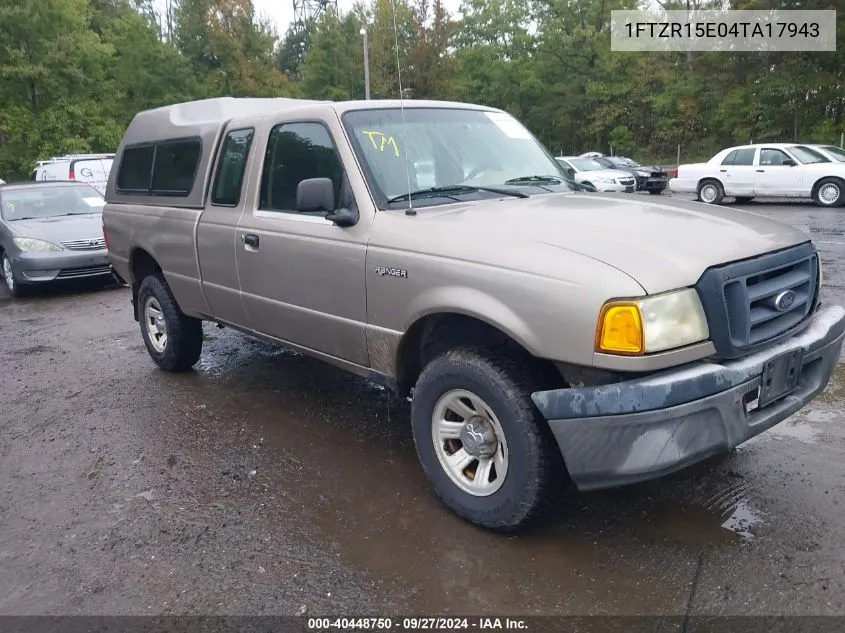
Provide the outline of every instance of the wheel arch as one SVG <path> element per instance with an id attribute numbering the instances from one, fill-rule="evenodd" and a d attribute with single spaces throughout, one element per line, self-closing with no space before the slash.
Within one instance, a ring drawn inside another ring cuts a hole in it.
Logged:
<path id="1" fill-rule="evenodd" d="M 133 317 L 137 322 L 139 318 L 137 300 L 140 285 L 144 278 L 150 275 L 159 275 L 163 274 L 161 267 L 155 259 L 147 250 L 142 247 L 135 247 L 130 251 L 129 262 L 129 269 L 131 277 L 130 281 L 132 293 Z"/>
<path id="2" fill-rule="evenodd" d="M 531 351 L 530 346 L 522 337 L 514 333 L 513 329 L 467 310 L 449 309 L 432 311 L 419 316 L 405 331 L 398 344 L 395 365 L 396 386 L 401 395 L 409 394 L 421 372 L 430 360 L 449 349 L 466 345 L 487 346 L 491 348 L 508 350 L 512 354 L 532 359 L 550 380 L 562 379 L 553 362 L 541 358 Z"/>

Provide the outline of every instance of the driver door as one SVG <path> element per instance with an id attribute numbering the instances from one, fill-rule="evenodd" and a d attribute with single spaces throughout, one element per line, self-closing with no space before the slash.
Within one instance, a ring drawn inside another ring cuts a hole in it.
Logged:
<path id="1" fill-rule="evenodd" d="M 256 141 L 262 148 L 263 165 L 251 174 L 251 200 L 240 219 L 237 229 L 237 265 L 243 302 L 251 328 L 262 334 L 363 366 L 369 365 L 365 334 L 366 312 L 365 261 L 371 215 L 363 212 L 356 225 L 342 228 L 325 219 L 326 213 L 300 212 L 296 209 L 297 187 L 302 180 L 321 177 L 330 178 L 334 184 L 336 207 L 355 208 L 356 202 L 351 191 L 335 139 L 344 139 L 336 119 L 285 120 L 281 117 L 266 126 Z"/>
<path id="2" fill-rule="evenodd" d="M 754 186 L 756 195 L 777 196 L 794 196 L 801 194 L 801 188 L 803 171 L 800 165 L 790 156 L 781 149 L 762 147 L 759 156 L 759 163 L 756 168 Z M 785 164 L 785 161 L 790 161 L 794 164 Z"/>

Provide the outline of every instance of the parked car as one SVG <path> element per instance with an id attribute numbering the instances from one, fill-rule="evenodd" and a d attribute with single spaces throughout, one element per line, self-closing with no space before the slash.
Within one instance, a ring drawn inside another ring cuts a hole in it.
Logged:
<path id="1" fill-rule="evenodd" d="M 105 201 L 96 190 L 84 183 L 62 182 L 7 184 L 0 187 L 0 256 L 5 284 L 9 293 L 15 297 L 23 295 L 29 287 L 53 281 L 93 277 L 111 278 L 112 273 L 102 232 L 102 208 Z"/>
<path id="2" fill-rule="evenodd" d="M 84 182 L 95 188 L 102 196 L 105 192 L 105 187 L 115 154 L 82 154 L 58 156 L 44 161 L 39 161 L 29 178 L 32 181 L 47 181 L 51 180 Z"/>
<path id="3" fill-rule="evenodd" d="M 717 205 L 727 196 L 735 197 L 737 202 L 749 202 L 756 197 L 781 197 L 807 199 L 822 207 L 837 207 L 845 203 L 845 164 L 833 161 L 812 146 L 795 144 L 771 143 L 731 147 L 721 151 L 705 163 L 678 165 L 677 176 L 669 181 L 670 191 L 681 193 L 696 193 L 699 200 Z"/>
<path id="4" fill-rule="evenodd" d="M 818 145 L 814 144 L 809 146 L 822 154 L 826 157 L 835 162 L 845 162 L 845 149 L 839 147 L 834 145 Z"/>
<path id="5" fill-rule="evenodd" d="M 593 159 L 574 157 L 561 157 L 556 158 L 569 178 L 586 186 L 591 187 L 600 192 L 624 192 L 631 193 L 636 190 L 636 182 L 633 176 L 628 172 L 615 169 L 607 169 Z"/>
<path id="6" fill-rule="evenodd" d="M 659 166 L 643 166 L 628 157 L 596 155 L 591 158 L 606 168 L 627 172 L 635 178 L 638 191 L 646 191 L 650 194 L 655 195 L 661 194 L 668 184 L 668 173 Z"/>
<path id="7" fill-rule="evenodd" d="M 199 361 L 205 320 L 301 351 L 379 383 L 412 400 L 410 421 L 418 457 L 436 495 L 460 517 L 491 530 L 515 530 L 539 515 L 565 470 L 580 490 L 602 489 L 659 477 L 741 444 L 801 409 L 825 388 L 837 364 L 845 333 L 845 308 L 819 301 L 822 276 L 817 250 L 804 232 L 763 216 L 688 201 L 580 194 L 557 180 L 555 160 L 522 124 L 501 110 L 468 104 L 405 100 L 327 102 L 221 98 L 160 108 L 135 115 L 121 142 L 107 188 L 103 219 L 110 260 L 131 286 L 133 311 L 149 355 L 164 371 L 187 371 Z M 426 186 L 418 189 L 416 167 L 425 161 Z"/>

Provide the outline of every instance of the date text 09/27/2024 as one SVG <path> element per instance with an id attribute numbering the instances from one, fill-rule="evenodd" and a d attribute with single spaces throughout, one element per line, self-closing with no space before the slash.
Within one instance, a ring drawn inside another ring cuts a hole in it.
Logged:
<path id="1" fill-rule="evenodd" d="M 753 22 L 695 22 L 629 22 L 624 25 L 628 37 L 667 38 L 724 38 L 728 37 L 741 38 L 776 38 L 791 37 L 817 38 L 821 35 L 819 23 L 778 22 L 761 23 Z"/>
<path id="2" fill-rule="evenodd" d="M 397 630 L 401 631 L 424 630 L 476 630 L 480 631 L 493 630 L 528 630 L 528 624 L 521 618 L 497 617 L 405 617 L 401 618 L 381 617 L 376 618 L 358 617 L 349 618 L 307 618 L 307 630 L 314 631 Z"/>

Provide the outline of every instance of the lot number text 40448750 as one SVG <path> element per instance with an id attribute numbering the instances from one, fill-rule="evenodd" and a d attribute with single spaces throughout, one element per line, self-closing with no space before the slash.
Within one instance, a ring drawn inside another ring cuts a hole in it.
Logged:
<path id="1" fill-rule="evenodd" d="M 528 630 L 527 622 L 519 618 L 483 617 L 468 618 L 464 617 L 441 617 L 365 618 L 307 618 L 307 629 L 311 631 L 397 630 L 403 631 L 424 630 L 474 630 L 478 631 L 507 630 Z"/>

